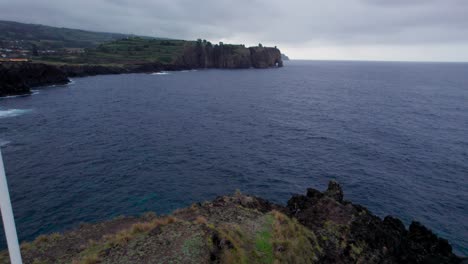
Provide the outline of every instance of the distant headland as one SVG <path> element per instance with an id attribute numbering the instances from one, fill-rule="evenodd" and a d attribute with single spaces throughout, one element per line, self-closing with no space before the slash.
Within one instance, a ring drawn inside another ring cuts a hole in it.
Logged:
<path id="1" fill-rule="evenodd" d="M 104 74 L 141 73 L 149 72 L 215 68 L 220 69 L 237 69 L 283 67 L 283 60 L 280 50 L 275 47 L 265 47 L 261 44 L 255 47 L 222 43 L 214 44 L 206 40 L 199 39 L 194 41 L 166 39 L 119 34 L 94 32 L 6 21 L 0 21 L 0 96 L 28 94 L 31 87 L 55 84 L 63 84 L 68 82 L 68 77 L 77 77 Z"/>

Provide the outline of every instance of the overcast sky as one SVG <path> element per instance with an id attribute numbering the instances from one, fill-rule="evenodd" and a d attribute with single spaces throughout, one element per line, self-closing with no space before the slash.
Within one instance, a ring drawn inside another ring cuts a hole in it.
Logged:
<path id="1" fill-rule="evenodd" d="M 468 61 L 468 0 L 260 0 L 78 0 L 0 0 L 0 19 L 101 31 L 116 32 L 185 39 L 203 38 L 216 42 L 220 41 L 252 45 L 260 43 L 271 46 L 277 46 L 293 59 L 331 59 L 445 61 Z"/>

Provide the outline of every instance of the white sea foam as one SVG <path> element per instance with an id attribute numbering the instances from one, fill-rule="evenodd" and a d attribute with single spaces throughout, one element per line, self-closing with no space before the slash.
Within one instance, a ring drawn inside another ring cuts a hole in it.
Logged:
<path id="1" fill-rule="evenodd" d="M 26 96 L 24 95 L 12 95 L 10 96 L 0 97 L 0 99 L 6 99 L 15 98 L 23 96 Z"/>
<path id="2" fill-rule="evenodd" d="M 40 92 L 37 90 L 31 90 L 31 93 L 29 94 L 25 94 L 15 95 L 0 97 L 0 101 L 2 99 L 9 99 L 13 98 L 24 97 L 38 94 Z"/>
<path id="3" fill-rule="evenodd" d="M 11 143 L 12 142 L 0 139 L 0 147 L 3 147 Z"/>
<path id="4" fill-rule="evenodd" d="M 32 111 L 29 109 L 10 109 L 6 110 L 0 110 L 0 118 L 5 118 L 18 116 L 29 112 Z"/>
<path id="5" fill-rule="evenodd" d="M 75 83 L 76 82 L 72 79 L 68 79 L 71 81 L 65 85 L 74 85 Z"/>
<path id="6" fill-rule="evenodd" d="M 150 74 L 153 75 L 168 75 L 171 73 L 163 71 L 161 72 L 157 72 Z"/>

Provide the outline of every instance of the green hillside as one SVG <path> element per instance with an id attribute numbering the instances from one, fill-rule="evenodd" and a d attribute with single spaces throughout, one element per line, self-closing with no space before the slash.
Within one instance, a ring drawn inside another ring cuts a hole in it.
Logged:
<path id="1" fill-rule="evenodd" d="M 87 48 L 85 52 L 78 54 L 62 54 L 33 57 L 37 61 L 74 64 L 130 64 L 150 62 L 170 63 L 183 53 L 185 45 L 194 45 L 194 41 L 152 39 L 137 37 L 129 37 L 122 39 L 103 43 L 93 48 Z"/>
<path id="2" fill-rule="evenodd" d="M 113 33 L 95 32 L 76 29 L 62 28 L 33 24 L 29 24 L 0 20 L 0 42 L 20 41 L 20 45 L 27 47 L 35 44 L 38 48 L 43 49 L 74 48 L 87 48 L 96 46 L 101 43 L 128 37 L 131 35 Z"/>
<path id="3" fill-rule="evenodd" d="M 252 65 L 251 51 L 243 45 L 236 45 L 220 43 L 214 45 L 208 41 L 200 39 L 192 41 L 146 37 L 131 35 L 95 32 L 73 29 L 52 27 L 48 26 L 5 21 L 0 21 L 0 59 L 7 61 L 20 59 L 50 64 L 118 66 L 148 64 L 157 64 L 172 65 L 181 63 L 188 67 L 240 68 L 259 67 L 269 67 L 276 61 L 274 51 L 270 54 L 262 47 L 253 50 L 256 55 L 255 61 L 262 61 L 262 65 Z"/>

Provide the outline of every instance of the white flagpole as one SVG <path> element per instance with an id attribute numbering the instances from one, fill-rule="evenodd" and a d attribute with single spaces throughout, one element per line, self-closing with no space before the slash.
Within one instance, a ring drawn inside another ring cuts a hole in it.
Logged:
<path id="1" fill-rule="evenodd" d="M 11 203 L 8 188 L 5 170 L 1 153 L 0 149 L 0 206 L 3 223 L 8 246 L 9 253 L 11 264 L 22 264 L 22 262 L 15 224 Z"/>

